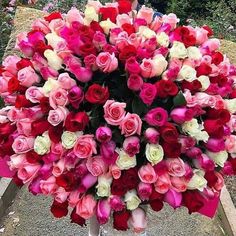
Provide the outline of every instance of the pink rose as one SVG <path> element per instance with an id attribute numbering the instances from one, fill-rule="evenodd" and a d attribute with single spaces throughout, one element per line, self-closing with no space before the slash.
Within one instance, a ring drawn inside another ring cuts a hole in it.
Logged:
<path id="1" fill-rule="evenodd" d="M 172 189 L 171 189 L 165 194 L 164 201 L 166 202 L 175 209 L 181 206 L 182 200 L 182 194 Z"/>
<path id="2" fill-rule="evenodd" d="M 95 46 L 98 50 L 101 50 L 107 43 L 105 34 L 101 33 L 100 31 L 96 31 L 96 32 L 93 37 L 93 41 L 92 41 Z"/>
<path id="3" fill-rule="evenodd" d="M 95 156 L 93 157 L 89 157 L 87 160 L 86 165 L 87 167 L 89 172 L 94 176 L 99 176 L 106 173 L 108 169 L 108 167 L 104 162 L 101 156 Z"/>
<path id="4" fill-rule="evenodd" d="M 85 196 L 81 198 L 78 202 L 76 206 L 76 214 L 77 214 L 83 218 L 86 219 L 88 219 L 92 217 L 94 213 L 96 205 L 97 204 L 93 196 L 91 195 L 85 195 Z"/>
<path id="5" fill-rule="evenodd" d="M 91 69 L 92 71 L 96 71 L 98 68 L 97 64 L 96 63 L 96 56 L 94 54 L 90 54 L 90 55 L 85 56 L 84 60 L 85 66 Z"/>
<path id="6" fill-rule="evenodd" d="M 86 158 L 90 157 L 94 154 L 97 154 L 96 145 L 96 141 L 95 143 L 94 136 L 92 135 L 83 135 L 79 137 L 73 149 L 76 156 L 83 159 Z"/>
<path id="7" fill-rule="evenodd" d="M 5 70 L 9 72 L 13 75 L 16 75 L 18 70 L 16 64 L 17 66 L 17 64 L 21 59 L 21 58 L 15 55 L 13 56 L 14 55 L 10 55 L 8 56 L 4 59 L 2 64 Z"/>
<path id="8" fill-rule="evenodd" d="M 211 39 L 209 39 L 203 43 L 201 47 L 209 52 L 209 51 L 212 52 L 213 52 L 219 49 L 220 45 L 220 40 L 215 38 Z M 206 54 L 205 52 L 204 54 Z"/>
<path id="9" fill-rule="evenodd" d="M 226 138 L 225 145 L 227 152 L 231 153 L 232 157 L 236 157 L 236 136 L 234 135 L 230 135 L 230 136 Z"/>
<path id="10" fill-rule="evenodd" d="M 128 79 L 127 84 L 127 85 L 129 89 L 135 91 L 139 91 L 141 88 L 143 84 L 143 80 L 142 77 L 136 74 L 131 74 Z"/>
<path id="11" fill-rule="evenodd" d="M 121 211 L 125 208 L 125 204 L 119 196 L 115 195 L 111 195 L 109 198 L 109 202 L 112 210 L 117 211 Z"/>
<path id="12" fill-rule="evenodd" d="M 137 133 L 139 136 L 141 133 L 142 121 L 140 117 L 136 114 L 133 114 L 127 113 L 121 124 L 120 123 L 121 134 L 124 134 L 125 136 L 126 137 L 131 136 Z"/>
<path id="13" fill-rule="evenodd" d="M 30 87 L 31 86 L 35 83 L 39 83 L 40 82 L 40 78 L 39 77 L 35 72 L 31 66 L 27 67 L 26 67 L 18 71 L 18 79 L 21 85 L 26 87 Z"/>
<path id="14" fill-rule="evenodd" d="M 54 90 L 51 92 L 50 91 L 49 100 L 50 105 L 53 109 L 57 109 L 59 105 L 60 106 L 64 107 L 68 104 L 67 91 L 63 89 L 59 88 L 60 89 Z"/>
<path id="15" fill-rule="evenodd" d="M 71 191 L 69 196 L 68 198 L 69 206 L 72 208 L 74 208 L 77 204 L 79 202 L 81 193 L 77 190 L 73 191 Z"/>
<path id="16" fill-rule="evenodd" d="M 208 31 L 203 28 L 196 27 L 195 29 L 196 33 L 196 43 L 197 45 L 201 45 L 202 44 L 208 40 Z"/>
<path id="17" fill-rule="evenodd" d="M 189 136 L 180 136 L 178 140 L 178 141 L 181 145 L 181 153 L 184 153 L 191 148 L 195 146 L 196 142 L 197 141 L 193 138 Z"/>
<path id="18" fill-rule="evenodd" d="M 158 69 L 156 65 L 152 59 L 148 59 L 144 58 L 141 65 L 140 64 L 141 69 L 141 73 L 142 77 L 147 78 L 151 78 L 157 75 L 157 69 Z"/>
<path id="19" fill-rule="evenodd" d="M 19 179 L 21 179 L 23 182 L 25 184 L 33 180 L 33 179 L 37 174 L 41 166 L 39 165 L 41 164 L 35 163 L 33 164 L 25 162 L 23 166 L 18 170 L 17 174 Z"/>
<path id="20" fill-rule="evenodd" d="M 140 66 L 135 57 L 131 57 L 127 59 L 125 65 L 125 70 L 129 72 L 131 74 L 139 74 L 141 70 Z"/>
<path id="21" fill-rule="evenodd" d="M 56 184 L 56 178 L 53 176 L 49 177 L 49 178 L 45 180 L 41 180 L 40 182 L 40 186 L 41 190 L 44 195 L 49 195 L 54 194 L 58 187 Z"/>
<path id="22" fill-rule="evenodd" d="M 156 86 L 150 83 L 144 83 L 141 89 L 141 91 L 139 95 L 141 99 L 145 104 L 150 106 L 153 102 L 155 98 L 157 93 Z"/>
<path id="23" fill-rule="evenodd" d="M 70 11 L 67 13 L 66 17 L 66 21 L 70 24 L 72 24 L 74 22 L 78 22 L 82 24 L 83 24 L 84 20 L 83 21 L 83 17 L 78 9 L 74 7 L 72 7 Z"/>
<path id="24" fill-rule="evenodd" d="M 48 21 L 47 21 L 43 19 L 37 19 L 33 21 L 32 26 L 31 24 L 32 29 L 37 31 L 37 30 L 41 31 L 45 34 L 51 33 L 50 32 L 49 25 Z"/>
<path id="25" fill-rule="evenodd" d="M 137 208 L 131 212 L 131 216 L 129 220 L 129 223 L 131 227 L 136 234 L 140 234 L 145 231 L 145 230 L 147 226 L 147 219 L 145 211 L 141 208 Z"/>
<path id="26" fill-rule="evenodd" d="M 16 138 L 15 139 L 12 145 L 12 147 L 15 153 L 19 154 L 23 153 L 27 153 L 29 151 L 33 149 L 34 145 L 34 138 L 32 137 L 26 137 L 22 135 L 21 135 Z"/>
<path id="27" fill-rule="evenodd" d="M 52 20 L 49 24 L 49 27 L 51 31 L 53 31 L 59 35 L 59 34 L 64 27 L 65 27 L 66 23 L 64 19 L 56 19 Z"/>
<path id="28" fill-rule="evenodd" d="M 133 24 L 135 28 L 136 31 L 139 31 L 139 27 L 142 26 L 147 26 L 147 24 L 146 19 L 142 18 L 135 18 Z"/>
<path id="29" fill-rule="evenodd" d="M 109 169 L 109 171 L 114 179 L 119 179 L 121 176 L 121 172 L 120 168 L 116 165 L 111 165 Z"/>
<path id="30" fill-rule="evenodd" d="M 132 24 L 132 18 L 129 18 L 131 17 L 127 14 L 119 14 L 116 19 L 116 23 L 118 27 L 122 27 L 123 24 Z"/>
<path id="31" fill-rule="evenodd" d="M 169 175 L 173 176 L 180 177 L 184 176 L 186 172 L 185 167 L 185 165 L 182 159 L 178 158 L 170 158 L 166 160 L 166 163 L 168 170 Z"/>
<path id="32" fill-rule="evenodd" d="M 200 105 L 202 107 L 208 107 L 215 108 L 216 100 L 215 96 L 207 94 L 208 93 L 201 92 L 199 92 L 194 95 L 194 96 L 199 106 Z"/>
<path id="33" fill-rule="evenodd" d="M 224 179 L 222 175 L 220 173 L 216 172 L 215 173 L 216 178 L 217 176 L 217 181 L 214 186 L 214 189 L 219 192 L 221 191 L 224 185 Z"/>
<path id="34" fill-rule="evenodd" d="M 105 224 L 108 222 L 111 212 L 111 207 L 109 201 L 106 199 L 102 199 L 98 201 L 96 213 L 97 219 L 100 225 Z"/>
<path id="35" fill-rule="evenodd" d="M 10 157 L 10 162 L 9 160 L 8 164 L 11 170 L 23 168 L 24 163 L 26 163 L 26 158 L 25 154 L 15 154 L 11 156 Z"/>
<path id="36" fill-rule="evenodd" d="M 76 85 L 76 81 L 70 77 L 68 73 L 61 73 L 60 75 L 59 73 L 58 80 L 59 83 L 61 88 L 68 90 L 69 90 L 74 86 Z"/>
<path id="37" fill-rule="evenodd" d="M 110 30 L 110 36 L 109 40 L 111 44 L 116 45 L 116 42 L 118 38 L 118 36 L 122 31 L 122 29 L 117 27 L 118 28 L 114 28 Z"/>
<path id="38" fill-rule="evenodd" d="M 115 142 L 111 140 L 111 141 L 103 143 L 101 143 L 100 148 L 100 153 L 102 157 L 106 164 L 111 165 L 109 164 L 113 164 L 116 162 L 118 155 L 115 151 L 116 147 L 116 146 Z"/>
<path id="39" fill-rule="evenodd" d="M 22 119 L 16 123 L 17 127 L 17 130 L 20 135 L 30 136 L 30 135 L 32 131 L 32 120 L 28 118 L 24 119 Z"/>
<path id="40" fill-rule="evenodd" d="M 147 183 L 140 182 L 138 186 L 137 193 L 138 191 L 138 195 L 142 201 L 149 200 L 149 198 L 152 192 L 152 185 Z"/>
<path id="41" fill-rule="evenodd" d="M 150 26 L 150 29 L 156 32 L 158 31 L 158 30 L 162 25 L 162 18 L 157 16 L 156 16 L 152 22 Z"/>
<path id="42" fill-rule="evenodd" d="M 78 188 L 81 193 L 85 193 L 87 190 L 93 186 L 94 186 L 98 179 L 97 176 L 93 176 L 93 175 L 89 173 L 87 174 L 86 175 L 82 177 L 81 184 L 80 182 L 79 188 Z"/>
<path id="43" fill-rule="evenodd" d="M 170 188 L 171 186 L 171 182 L 170 177 L 168 173 L 164 173 L 160 175 L 158 175 L 157 180 L 154 184 L 155 191 L 161 193 L 161 194 L 165 194 Z"/>
<path id="44" fill-rule="evenodd" d="M 115 53 L 111 54 L 107 52 L 102 52 L 97 56 L 96 61 L 96 63 L 99 69 L 105 73 L 109 73 L 117 69 L 118 65 L 118 61 L 114 54 Z"/>
<path id="45" fill-rule="evenodd" d="M 126 113 L 124 109 L 126 108 L 126 103 L 122 103 L 116 102 L 113 100 L 107 100 L 104 106 L 103 105 L 104 111 L 104 118 L 108 124 L 118 126 L 116 125 L 120 125 L 125 116 L 125 112 Z"/>
<path id="46" fill-rule="evenodd" d="M 9 78 L 4 77 L 0 76 L 0 91 L 1 95 L 4 93 L 8 92 L 8 84 Z"/>
<path id="47" fill-rule="evenodd" d="M 187 121 L 189 121 L 193 118 L 194 114 L 194 111 L 192 109 L 188 109 L 185 107 L 178 107 L 180 108 L 176 108 L 172 110 L 170 116 L 173 121 L 178 124 L 181 124 Z"/>
<path id="48" fill-rule="evenodd" d="M 175 14 L 171 13 L 167 15 L 163 15 L 162 18 L 162 22 L 166 24 L 169 24 L 171 26 L 171 30 L 175 29 L 178 22 L 180 21 Z"/>
<path id="49" fill-rule="evenodd" d="M 26 99 L 33 103 L 39 103 L 40 101 L 44 96 L 43 92 L 42 92 L 41 88 L 34 86 L 32 86 L 28 88 L 25 93 Z"/>
<path id="50" fill-rule="evenodd" d="M 58 108 L 54 110 L 50 110 L 48 116 L 48 121 L 51 125 L 56 126 L 58 125 L 66 119 L 68 112 L 68 111 L 66 108 L 62 107 L 58 107 Z"/>
<path id="51" fill-rule="evenodd" d="M 151 8 L 146 7 L 143 5 L 140 10 L 139 10 L 137 14 L 137 18 L 145 19 L 148 25 L 149 24 L 152 22 L 154 13 L 153 9 Z"/>
<path id="52" fill-rule="evenodd" d="M 138 153 L 139 153 L 140 145 L 140 140 L 139 138 L 135 136 L 131 136 L 131 137 L 126 138 L 123 143 L 123 148 L 126 153 L 131 157 L 132 157 Z"/>
<path id="53" fill-rule="evenodd" d="M 52 173 L 55 177 L 59 177 L 64 171 L 65 169 L 65 159 L 60 159 L 58 162 L 54 163 L 53 164 L 53 168 Z"/>
<path id="54" fill-rule="evenodd" d="M 101 127 L 99 127 L 96 131 L 96 138 L 99 142 L 103 143 L 101 142 L 107 142 L 111 140 L 112 136 L 112 132 L 110 128 L 105 126 Z"/>
<path id="55" fill-rule="evenodd" d="M 57 202 L 62 203 L 66 201 L 70 193 L 68 192 L 65 191 L 67 190 L 63 189 L 65 188 L 59 187 L 54 194 L 55 194 L 54 197 L 54 198 Z"/>
<path id="56" fill-rule="evenodd" d="M 146 130 L 145 131 L 144 135 L 148 143 L 155 144 L 157 144 L 159 142 L 160 134 L 155 128 L 149 128 Z"/>
<path id="57" fill-rule="evenodd" d="M 144 183 L 152 184 L 152 183 L 156 182 L 157 178 L 157 176 L 154 169 L 150 163 L 148 163 L 148 164 L 141 167 L 138 172 L 138 175 L 141 181 Z"/>
<path id="58" fill-rule="evenodd" d="M 156 107 L 158 108 L 151 109 L 147 114 L 146 113 L 145 120 L 149 125 L 154 126 L 161 126 L 165 125 L 165 122 L 166 124 L 168 118 L 168 114 L 166 110 L 160 107 Z"/>
<path id="59" fill-rule="evenodd" d="M 200 154 L 202 155 L 198 155 L 196 159 L 194 161 L 195 166 L 200 169 L 202 169 L 206 171 L 213 171 L 215 168 L 215 164 L 213 160 L 209 158 L 206 154 Z"/>
<path id="60" fill-rule="evenodd" d="M 172 184 L 171 188 L 177 192 L 185 192 L 187 189 L 187 182 L 185 178 L 183 177 L 171 177 L 171 186 Z"/>

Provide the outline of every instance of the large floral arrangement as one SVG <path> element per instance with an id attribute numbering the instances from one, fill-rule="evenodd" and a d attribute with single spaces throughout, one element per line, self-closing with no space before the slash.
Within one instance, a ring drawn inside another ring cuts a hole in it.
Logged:
<path id="1" fill-rule="evenodd" d="M 69 207 L 73 209 L 71 216 L 72 221 L 82 226 L 91 217 L 95 214 L 100 224 L 106 224 L 112 214 L 114 229 L 127 230 L 130 226 L 136 232 L 142 231 L 146 226 L 146 215 L 141 206 L 148 204 L 155 211 L 161 211 L 164 201 L 176 208 L 182 206 L 188 207 L 189 213 L 200 211 L 213 199 L 218 197 L 224 184 L 223 175 L 236 174 L 236 87 L 236 70 L 227 57 L 219 52 L 219 40 L 212 38 L 212 30 L 208 27 L 177 26 L 178 18 L 173 14 L 155 17 L 153 10 L 144 6 L 137 12 L 131 10 L 130 1 L 121 0 L 116 3 L 109 3 L 104 6 L 96 1 L 89 1 L 83 14 L 74 7 L 66 15 L 56 12 L 34 22 L 31 31 L 18 35 L 16 46 L 26 57 L 9 56 L 5 59 L 0 70 L 0 93 L 4 100 L 6 106 L 0 110 L 0 155 L 5 158 L 9 158 L 10 169 L 15 171 L 14 180 L 20 185 L 27 184 L 30 193 L 52 196 L 54 200 L 51 209 L 55 217 L 67 216 Z"/>

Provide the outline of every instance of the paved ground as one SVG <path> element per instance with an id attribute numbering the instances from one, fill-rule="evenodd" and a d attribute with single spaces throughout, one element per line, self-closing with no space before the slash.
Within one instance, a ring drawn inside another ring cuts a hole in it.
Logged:
<path id="1" fill-rule="evenodd" d="M 9 208 L 5 216 L 0 223 L 0 232 L 4 230 L 4 232 L 0 233 L 0 236 L 83 236 L 87 235 L 87 228 L 82 229 L 78 226 L 74 224 L 71 224 L 69 218 L 65 218 L 61 220 L 57 220 L 52 217 L 50 211 L 50 205 L 51 199 L 40 196 L 36 197 L 27 192 L 27 189 L 21 189 L 18 193 L 13 205 Z M 221 222 L 218 217 L 212 220 L 197 214 L 189 216 L 185 209 L 178 209 L 175 211 L 166 206 L 161 212 L 157 213 L 150 210 L 148 215 L 149 219 L 148 232 L 148 236 L 221 236 L 225 235 L 222 230 Z M 106 236 L 131 236 L 131 233 L 120 233 L 111 229 L 110 225 L 106 225 L 105 229 L 107 232 Z"/>

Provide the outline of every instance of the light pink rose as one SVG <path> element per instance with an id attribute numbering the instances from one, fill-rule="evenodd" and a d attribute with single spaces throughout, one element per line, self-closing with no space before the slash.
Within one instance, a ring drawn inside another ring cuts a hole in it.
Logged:
<path id="1" fill-rule="evenodd" d="M 92 217 L 95 211 L 96 204 L 97 204 L 93 196 L 91 195 L 86 195 L 80 199 L 76 206 L 76 214 L 77 214 L 83 218 L 86 219 L 88 219 Z"/>
<path id="2" fill-rule="evenodd" d="M 225 144 L 226 150 L 227 152 L 231 153 L 232 157 L 236 157 L 236 136 L 234 135 L 230 135 L 230 136 L 226 138 Z"/>
<path id="3" fill-rule="evenodd" d="M 216 103 L 216 99 L 215 96 L 211 95 L 206 94 L 208 93 L 201 92 L 199 92 L 194 95 L 194 96 L 197 101 L 198 105 L 200 105 L 202 107 L 209 107 L 214 108 Z"/>
<path id="4" fill-rule="evenodd" d="M 157 181 L 157 176 L 154 169 L 150 163 L 148 163 L 148 164 L 141 167 L 138 172 L 138 175 L 140 179 L 143 183 L 146 183 L 151 184 Z"/>
<path id="5" fill-rule="evenodd" d="M 44 96 L 44 95 L 40 87 L 32 86 L 28 88 L 25 93 L 26 99 L 33 103 L 39 103 L 40 101 Z"/>
<path id="6" fill-rule="evenodd" d="M 172 184 L 171 188 L 177 192 L 185 192 L 187 189 L 187 182 L 185 178 L 183 177 L 171 177 L 171 184 Z"/>
<path id="7" fill-rule="evenodd" d="M 140 64 L 141 70 L 141 75 L 145 78 L 151 78 L 157 75 L 157 71 L 158 69 L 153 60 L 152 59 L 148 59 L 144 58 L 141 65 Z"/>
<path id="8" fill-rule="evenodd" d="M 115 195 L 111 195 L 109 198 L 109 202 L 112 210 L 117 211 L 121 211 L 125 208 L 125 204 L 121 198 L 119 196 Z"/>
<path id="9" fill-rule="evenodd" d="M 160 133 L 154 128 L 149 128 L 145 131 L 145 135 L 144 133 L 146 140 L 149 142 L 147 143 L 156 144 L 159 142 Z"/>
<path id="10" fill-rule="evenodd" d="M 193 107 L 197 105 L 198 105 L 198 101 L 196 97 L 194 96 L 192 96 L 191 92 L 189 90 L 185 90 L 185 92 L 183 94 L 187 103 L 188 108 L 189 107 Z"/>
<path id="11" fill-rule="evenodd" d="M 23 168 L 23 166 L 26 162 L 26 158 L 25 154 L 15 154 L 11 156 L 10 157 L 10 162 L 9 160 L 8 164 L 11 170 Z"/>
<path id="12" fill-rule="evenodd" d="M 121 172 L 120 168 L 116 165 L 111 165 L 109 169 L 109 171 L 114 179 L 119 179 L 121 176 Z"/>
<path id="13" fill-rule="evenodd" d="M 150 26 L 150 29 L 156 32 L 162 25 L 162 18 L 157 16 L 156 16 L 154 20 L 152 22 Z"/>
<path id="14" fill-rule="evenodd" d="M 100 225 L 105 224 L 108 222 L 111 212 L 111 207 L 109 201 L 106 199 L 102 199 L 98 201 L 96 212 L 97 219 Z"/>
<path id="15" fill-rule="evenodd" d="M 90 55 L 85 56 L 84 60 L 85 66 L 91 69 L 92 71 L 96 71 L 98 68 L 97 64 L 96 63 L 96 56 L 94 54 L 90 54 Z"/>
<path id="16" fill-rule="evenodd" d="M 137 208 L 131 212 L 131 216 L 129 220 L 129 223 L 134 233 L 135 232 L 137 234 L 141 234 L 146 229 L 147 225 L 147 219 L 145 211 L 141 208 Z"/>
<path id="17" fill-rule="evenodd" d="M 66 17 L 66 21 L 70 24 L 72 24 L 74 22 L 78 22 L 82 24 L 83 24 L 84 20 L 83 21 L 83 16 L 82 16 L 80 11 L 77 8 L 73 7 L 72 7 L 70 11 L 67 13 Z"/>
<path id="18" fill-rule="evenodd" d="M 104 162 L 101 156 L 95 156 L 93 157 L 89 157 L 87 160 L 86 165 L 87 167 L 89 172 L 94 176 L 99 176 L 106 173 L 108 169 L 108 167 Z"/>
<path id="19" fill-rule="evenodd" d="M 202 44 L 208 40 L 208 31 L 203 28 L 196 27 L 195 29 L 196 31 L 196 43 L 197 45 L 201 45 Z"/>
<path id="20" fill-rule="evenodd" d="M 9 72 L 13 75 L 16 75 L 18 70 L 17 69 L 16 65 L 18 61 L 19 62 L 21 60 L 20 57 L 19 57 L 15 55 L 9 55 L 11 56 L 7 56 L 3 61 L 2 64 L 5 70 Z"/>
<path id="21" fill-rule="evenodd" d="M 120 125 L 125 116 L 125 112 L 126 113 L 124 109 L 126 108 L 126 103 L 122 103 L 116 102 L 113 100 L 107 100 L 104 106 L 103 105 L 104 111 L 104 118 L 108 124 L 118 126 L 116 125 Z"/>
<path id="22" fill-rule="evenodd" d="M 26 87 L 30 87 L 31 86 L 35 83 L 39 83 L 40 82 L 40 78 L 39 77 L 35 72 L 31 66 L 23 68 L 19 71 L 18 72 L 18 79 L 21 85 Z"/>
<path id="23" fill-rule="evenodd" d="M 179 107 L 174 109 L 173 109 L 170 114 L 171 119 L 176 123 L 179 124 L 181 124 L 187 121 L 189 121 L 193 118 L 194 114 L 193 110 L 189 109 L 188 109 L 185 107 Z"/>
<path id="24" fill-rule="evenodd" d="M 136 74 L 131 74 L 128 79 L 127 84 L 127 85 L 129 89 L 135 91 L 139 91 L 141 88 L 143 84 L 143 80 L 142 77 Z"/>
<path id="25" fill-rule="evenodd" d="M 51 31 L 53 31 L 59 35 L 61 30 L 65 27 L 66 23 L 65 20 L 61 19 L 56 19 L 52 20 L 49 24 L 49 27 Z"/>
<path id="26" fill-rule="evenodd" d="M 53 167 L 52 174 L 56 177 L 58 177 L 64 172 L 65 168 L 65 161 L 64 159 L 60 159 L 57 163 L 53 163 Z"/>
<path id="27" fill-rule="evenodd" d="M 15 139 L 12 145 L 12 147 L 15 153 L 19 154 L 26 153 L 31 150 L 33 149 L 34 145 L 34 138 L 32 137 L 26 137 L 22 135 L 21 135 L 16 138 Z"/>
<path id="28" fill-rule="evenodd" d="M 119 14 L 116 19 L 116 23 L 118 27 L 122 27 L 123 24 L 132 24 L 132 18 L 130 18 L 130 16 L 126 14 Z"/>
<path id="29" fill-rule="evenodd" d="M 96 141 L 95 143 L 94 136 L 92 135 L 83 135 L 79 137 L 73 149 L 76 156 L 82 159 L 91 157 L 93 154 L 97 154 L 96 145 Z"/>
<path id="30" fill-rule="evenodd" d="M 117 69 L 118 65 L 118 61 L 114 54 L 115 53 L 111 54 L 107 52 L 102 52 L 97 56 L 96 61 L 96 63 L 99 69 L 105 73 L 109 73 Z"/>
<path id="31" fill-rule="evenodd" d="M 65 189 L 61 187 L 59 187 L 54 194 L 54 197 L 55 201 L 60 202 L 58 203 L 62 203 L 66 201 L 70 193 L 65 191 Z"/>
<path id="32" fill-rule="evenodd" d="M 58 187 L 56 184 L 56 178 L 53 176 L 49 177 L 49 178 L 45 180 L 41 180 L 40 182 L 40 186 L 41 190 L 44 195 L 51 195 L 55 193 Z"/>
<path id="33" fill-rule="evenodd" d="M 131 136 L 135 134 L 136 134 L 140 135 L 141 133 L 142 121 L 140 117 L 136 114 L 133 114 L 127 113 L 125 117 L 120 125 L 121 133 L 125 135 L 125 137 Z"/>
<path id="34" fill-rule="evenodd" d="M 175 209 L 181 206 L 182 200 L 182 194 L 172 189 L 171 189 L 165 194 L 164 201 L 166 202 Z"/>
<path id="35" fill-rule="evenodd" d="M 77 204 L 79 202 L 81 193 L 77 190 L 73 191 L 71 191 L 68 197 L 69 206 L 72 208 L 74 208 Z"/>
<path id="36" fill-rule="evenodd" d="M 49 24 L 49 22 L 41 18 L 40 20 L 40 18 L 35 20 L 34 20 L 31 26 L 32 28 L 32 30 L 42 31 L 45 35 L 49 33 L 50 33 Z"/>
<path id="37" fill-rule="evenodd" d="M 74 86 L 76 85 L 76 81 L 70 77 L 68 73 L 61 73 L 58 77 L 58 81 L 60 85 L 60 87 L 64 89 L 69 90 Z"/>
<path id="38" fill-rule="evenodd" d="M 139 10 L 137 14 L 137 18 L 145 19 L 148 25 L 149 24 L 152 22 L 154 13 L 153 9 L 151 8 L 146 7 L 143 5 L 140 10 Z"/>
<path id="39" fill-rule="evenodd" d="M 123 148 L 126 153 L 130 156 L 132 157 L 138 153 L 139 153 L 140 145 L 140 140 L 139 138 L 135 136 L 131 136 L 131 137 L 126 138 L 123 143 Z"/>
<path id="40" fill-rule="evenodd" d="M 30 136 L 30 135 L 32 131 L 32 119 L 28 118 L 24 119 L 19 120 L 16 124 L 17 126 L 17 130 L 20 135 Z"/>
<path id="41" fill-rule="evenodd" d="M 163 23 L 168 24 L 171 26 L 171 30 L 175 29 L 177 24 L 180 20 L 175 14 L 171 13 L 167 15 L 163 15 L 162 18 Z"/>
<path id="42" fill-rule="evenodd" d="M 149 198 L 152 192 L 152 185 L 147 183 L 140 182 L 138 186 L 137 193 L 138 191 L 138 195 L 142 201 L 149 200 Z"/>
<path id="43" fill-rule="evenodd" d="M 158 193 L 164 194 L 169 190 L 171 186 L 171 182 L 170 177 L 168 173 L 164 173 L 160 175 L 159 174 L 157 180 L 154 184 L 155 191 L 160 192 Z"/>
<path id="44" fill-rule="evenodd" d="M 215 38 L 211 39 L 210 39 L 203 43 L 201 47 L 204 49 L 205 49 L 211 52 L 218 50 L 220 46 L 220 40 Z"/>
<path id="45" fill-rule="evenodd" d="M 0 77 L 0 93 L 2 94 L 8 92 L 8 84 L 9 78 L 8 78 L 1 76 Z"/>
<path id="46" fill-rule="evenodd" d="M 23 182 L 25 184 L 33 180 L 33 179 L 37 174 L 37 173 L 39 170 L 41 166 L 39 165 L 41 164 L 35 163 L 34 164 L 25 162 L 23 166 L 19 169 L 18 170 L 17 174 L 19 179 L 21 179 Z"/>
<path id="47" fill-rule="evenodd" d="M 186 172 L 184 163 L 182 159 L 178 158 L 170 158 L 166 160 L 166 163 L 168 170 L 169 175 L 173 176 L 180 177 L 184 176 Z"/>
<path id="48" fill-rule="evenodd" d="M 230 127 L 231 132 L 236 131 L 236 115 L 232 115 L 230 119 L 230 120 L 227 125 Z"/>
<path id="49" fill-rule="evenodd" d="M 68 104 L 68 96 L 67 98 L 68 93 L 67 91 L 61 88 L 60 88 L 56 90 L 54 90 L 52 91 L 49 96 L 49 101 L 50 105 L 53 109 L 57 109 L 60 106 L 64 107 L 65 106 Z"/>
<path id="50" fill-rule="evenodd" d="M 62 107 L 58 107 L 58 108 L 54 110 L 50 110 L 48 116 L 48 121 L 51 125 L 56 126 L 65 120 L 67 116 L 68 112 L 68 110 L 66 108 Z"/>
<path id="51" fill-rule="evenodd" d="M 110 43 L 116 45 L 116 42 L 118 38 L 118 36 L 122 31 L 122 29 L 117 27 L 118 28 L 114 28 L 110 30 L 110 35 L 109 39 Z"/>

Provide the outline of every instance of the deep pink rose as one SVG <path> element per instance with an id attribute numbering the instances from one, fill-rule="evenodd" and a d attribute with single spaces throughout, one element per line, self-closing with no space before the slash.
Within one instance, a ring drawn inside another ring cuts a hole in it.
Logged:
<path id="1" fill-rule="evenodd" d="M 107 43 L 105 34 L 104 34 L 99 31 L 98 31 L 94 34 L 93 39 L 93 43 L 98 50 L 101 50 Z"/>
<path id="2" fill-rule="evenodd" d="M 175 209 L 181 206 L 182 200 L 182 194 L 172 189 L 171 189 L 165 194 L 164 201 L 166 202 Z"/>
<path id="3" fill-rule="evenodd" d="M 148 124 L 152 126 L 162 126 L 166 123 L 168 118 L 168 114 L 166 110 L 160 107 L 152 109 L 146 114 L 145 119 Z"/>
<path id="4" fill-rule="evenodd" d="M 140 140 L 139 138 L 135 136 L 131 136 L 131 137 L 126 138 L 123 143 L 123 148 L 126 153 L 131 157 L 132 157 L 138 153 L 139 153 L 140 145 Z"/>
<path id="5" fill-rule="evenodd" d="M 159 141 L 160 133 L 154 128 L 149 128 L 146 130 L 145 131 L 144 135 L 146 140 L 148 141 L 146 142 L 153 144 L 157 144 Z"/>
<path id="6" fill-rule="evenodd" d="M 97 176 L 95 176 L 90 173 L 86 174 L 86 175 L 82 177 L 81 182 L 78 189 L 81 193 L 85 193 L 88 189 L 95 185 L 95 184 L 97 181 Z"/>
<path id="7" fill-rule="evenodd" d="M 102 225 L 102 224 L 106 224 L 108 222 L 111 212 L 111 207 L 109 201 L 106 199 L 102 199 L 98 201 L 96 214 L 98 222 Z"/>
<path id="8" fill-rule="evenodd" d="M 96 56 L 93 54 L 89 54 L 91 55 L 87 55 L 84 59 L 85 66 L 89 68 L 93 71 L 95 71 L 99 68 L 98 67 L 96 63 Z"/>
<path id="9" fill-rule="evenodd" d="M 150 83 L 144 83 L 141 89 L 141 91 L 139 95 L 142 101 L 147 105 L 151 105 L 153 102 L 155 98 L 157 93 L 156 86 Z"/>
<path id="10" fill-rule="evenodd" d="M 78 109 L 80 105 L 84 98 L 84 94 L 83 90 L 79 87 L 78 86 L 74 86 L 69 90 L 68 95 L 68 99 L 72 106 L 76 109 Z"/>
<path id="11" fill-rule="evenodd" d="M 130 58 L 126 60 L 125 69 L 127 71 L 131 74 L 139 74 L 141 70 L 140 66 L 135 57 L 130 57 Z"/>
<path id="12" fill-rule="evenodd" d="M 99 127 L 96 131 L 96 138 L 99 142 L 103 143 L 101 142 L 107 142 L 111 140 L 112 136 L 112 132 L 110 128 L 108 127 L 102 126 L 104 127 Z"/>
<path id="13" fill-rule="evenodd" d="M 100 148 L 100 153 L 106 164 L 111 165 L 109 164 L 114 164 L 116 162 L 118 155 L 115 151 L 116 147 L 116 146 L 115 142 L 111 140 L 111 141 L 105 143 L 101 143 Z"/>
<path id="14" fill-rule="evenodd" d="M 186 107 L 182 107 L 180 108 L 176 108 L 172 110 L 170 116 L 173 121 L 178 124 L 181 124 L 187 121 L 189 121 L 193 118 L 194 114 L 194 111 L 191 109 L 187 109 Z"/>
<path id="15" fill-rule="evenodd" d="M 138 195 L 142 201 L 148 200 L 152 192 L 152 185 L 147 183 L 140 182 L 138 186 L 137 193 L 138 191 Z"/>
<path id="16" fill-rule="evenodd" d="M 109 199 L 109 202 L 112 210 L 117 211 L 121 211 L 125 208 L 125 204 L 121 198 L 122 197 L 120 197 L 116 195 L 111 195 Z"/>
<path id="17" fill-rule="evenodd" d="M 170 188 L 171 186 L 171 182 L 170 177 L 168 173 L 162 173 L 161 175 L 157 175 L 157 180 L 154 184 L 155 191 L 162 194 L 166 193 Z"/>
<path id="18" fill-rule="evenodd" d="M 142 77 L 137 74 L 131 74 L 128 79 L 127 84 L 128 88 L 131 90 L 135 91 L 139 91 L 141 88 L 143 84 L 143 80 Z"/>

